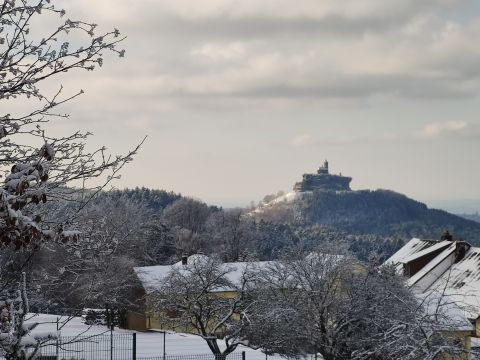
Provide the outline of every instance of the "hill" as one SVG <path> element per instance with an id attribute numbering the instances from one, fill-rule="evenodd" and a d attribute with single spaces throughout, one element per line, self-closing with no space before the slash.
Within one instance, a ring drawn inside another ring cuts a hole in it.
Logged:
<path id="1" fill-rule="evenodd" d="M 458 216 L 459 216 L 466 219 L 474 221 L 478 223 L 480 223 L 480 214 L 477 212 L 473 214 L 462 213 L 464 214 L 458 214 Z"/>
<path id="2" fill-rule="evenodd" d="M 447 229 L 457 238 L 462 238 L 474 244 L 480 244 L 480 223 L 454 215 L 442 210 L 428 208 L 425 204 L 409 198 L 405 195 L 388 190 L 362 190 L 358 191 L 317 191 L 301 193 L 301 196 L 290 197 L 290 201 L 275 201 L 256 211 L 255 216 L 264 220 L 289 222 L 304 226 L 320 225 L 343 231 L 350 234 L 369 234 L 407 238 L 414 237 L 437 239 Z"/>
<path id="3" fill-rule="evenodd" d="M 129 200 L 143 205 L 155 212 L 159 212 L 169 205 L 182 198 L 183 195 L 172 192 L 168 192 L 164 190 L 158 190 L 141 187 L 142 188 L 137 187 L 133 189 L 113 190 L 99 194 L 100 200 L 103 198 L 110 198 L 114 200 L 117 200 L 121 198 L 125 198 Z"/>

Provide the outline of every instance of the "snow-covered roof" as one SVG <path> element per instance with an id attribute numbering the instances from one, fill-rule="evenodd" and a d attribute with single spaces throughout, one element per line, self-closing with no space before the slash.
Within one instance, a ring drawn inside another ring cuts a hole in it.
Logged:
<path id="1" fill-rule="evenodd" d="M 471 246 L 466 243 L 457 241 L 437 242 L 417 239 L 413 239 L 384 263 L 394 265 L 399 272 L 403 271 L 403 265 L 420 257 L 436 251 L 440 251 L 418 271 L 406 281 L 418 294 L 426 294 L 435 291 L 446 296 L 465 312 L 467 318 L 475 319 L 480 316 L 480 248 Z M 465 251 L 464 257 L 458 258 L 461 246 Z"/>
<path id="2" fill-rule="evenodd" d="M 390 258 L 386 260 L 384 264 L 388 265 L 392 265 L 396 267 L 397 271 L 403 271 L 403 260 L 408 257 L 413 255 L 431 246 L 435 245 L 435 241 L 430 241 L 422 240 L 418 238 L 413 238 L 394 254 Z"/>
<path id="3" fill-rule="evenodd" d="M 419 281 L 432 271 L 446 259 L 455 252 L 456 248 L 455 244 L 450 241 L 446 248 L 419 271 L 410 278 L 409 277 L 408 282 L 412 287 Z M 407 263 L 420 257 L 420 256 L 417 257 L 411 256 L 403 262 Z M 422 256 L 432 252 L 425 252 L 425 250 L 430 250 L 433 246 L 426 249 L 417 254 Z"/>
<path id="4" fill-rule="evenodd" d="M 157 290 L 167 275 L 174 269 L 182 269 L 187 265 L 183 265 L 182 260 L 172 265 L 149 266 L 143 267 L 135 267 L 134 270 L 142 285 L 147 292 L 151 292 Z M 265 269 L 269 266 L 274 264 L 274 261 L 245 262 L 223 263 L 222 266 L 226 272 L 226 277 L 233 285 L 240 285 L 244 273 L 247 268 L 248 267 L 256 269 Z M 204 255 L 197 254 L 187 257 L 187 264 L 193 264 L 199 261 L 207 261 L 208 257 Z M 216 291 L 230 291 L 235 289 L 225 288 L 220 288 Z"/>
<path id="5" fill-rule="evenodd" d="M 418 301 L 422 306 L 430 321 L 435 321 L 437 330 L 458 331 L 470 331 L 474 329 L 473 325 L 468 319 L 463 309 L 449 296 L 433 290 L 426 293 L 416 295 Z"/>
<path id="6" fill-rule="evenodd" d="M 178 269 L 181 271 L 189 264 L 194 264 L 200 262 L 208 261 L 209 258 L 206 255 L 197 254 L 187 257 L 187 265 L 180 261 L 172 265 L 167 265 L 135 267 L 134 270 L 142 285 L 147 293 L 158 290 L 163 281 L 172 270 Z M 256 261 L 254 262 L 240 262 L 222 263 L 221 265 L 226 274 L 227 280 L 235 286 L 240 286 L 243 275 L 247 269 L 258 271 L 265 270 L 279 264 L 277 261 Z M 332 264 L 338 264 L 344 257 L 343 255 L 325 254 L 324 253 L 312 252 L 306 256 L 306 260 L 321 261 L 327 260 Z M 223 288 L 216 289 L 216 292 L 236 290 L 233 288 Z"/>
<path id="7" fill-rule="evenodd" d="M 449 296 L 462 306 L 469 314 L 469 318 L 477 318 L 480 314 L 480 248 L 476 247 L 471 247 L 466 253 L 463 259 L 453 265 L 432 284 L 430 288 L 444 291 Z"/>
<path id="8" fill-rule="evenodd" d="M 402 259 L 401 260 L 402 263 L 407 263 L 417 259 L 423 256 L 438 250 L 444 249 L 452 246 L 452 242 L 450 241 L 442 241 L 434 245 L 429 246 L 420 250 L 420 251 L 414 253 Z M 418 245 L 417 248 L 418 250 Z"/>

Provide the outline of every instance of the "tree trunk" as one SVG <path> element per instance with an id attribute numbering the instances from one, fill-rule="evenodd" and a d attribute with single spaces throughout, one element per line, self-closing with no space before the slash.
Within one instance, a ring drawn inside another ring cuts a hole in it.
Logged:
<path id="1" fill-rule="evenodd" d="M 215 360 L 226 360 L 227 358 L 227 354 L 223 353 L 217 353 L 219 354 L 214 354 L 215 356 Z"/>

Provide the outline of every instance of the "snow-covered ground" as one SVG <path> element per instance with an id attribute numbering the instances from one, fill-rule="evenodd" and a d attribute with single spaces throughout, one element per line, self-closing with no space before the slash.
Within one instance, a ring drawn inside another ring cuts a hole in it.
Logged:
<path id="1" fill-rule="evenodd" d="M 256 208 L 247 214 L 252 216 L 256 214 L 261 214 L 277 206 L 285 205 L 289 205 L 295 202 L 295 200 L 302 198 L 304 195 L 304 193 L 293 191 L 280 196 L 265 204 L 260 205 Z"/>
<path id="2" fill-rule="evenodd" d="M 271 201 L 263 205 L 261 208 L 266 208 L 279 204 L 289 204 L 295 202 L 295 200 L 302 197 L 303 195 L 302 193 L 294 191 L 293 191 L 277 197 Z"/>
<path id="3" fill-rule="evenodd" d="M 167 332 L 165 339 L 165 350 L 167 355 L 180 355 L 209 354 L 210 351 L 204 340 L 197 336 L 189 334 Z M 137 332 L 137 357 L 151 357 L 163 355 L 163 333 L 155 332 Z M 62 337 L 69 336 L 87 336 L 99 334 L 111 334 L 107 330 L 105 326 L 88 326 L 83 323 L 82 319 L 77 317 L 70 320 L 60 330 Z M 57 328 L 57 317 L 61 326 L 67 318 L 54 315 L 39 314 L 31 317 L 29 321 L 41 323 L 33 332 L 54 332 Z M 265 360 L 265 354 L 259 350 L 255 350 L 244 346 L 239 346 L 235 352 L 240 352 L 245 351 L 247 360 Z M 128 330 L 115 329 L 114 334 L 126 334 L 133 332 Z M 268 356 L 268 360 L 280 360 L 281 358 L 277 356 Z"/>

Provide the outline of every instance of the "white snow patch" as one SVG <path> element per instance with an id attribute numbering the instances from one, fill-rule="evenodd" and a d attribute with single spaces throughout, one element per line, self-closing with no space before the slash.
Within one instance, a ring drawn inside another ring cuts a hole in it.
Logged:
<path id="1" fill-rule="evenodd" d="M 209 354 L 211 353 L 205 341 L 198 336 L 183 333 L 167 332 L 165 339 L 165 349 L 167 355 L 182 355 Z M 137 332 L 137 357 L 151 357 L 163 355 L 163 333 L 159 332 Z M 68 322 L 60 331 L 60 336 L 89 336 L 99 334 L 111 334 L 105 326 L 91 326 L 85 325 L 80 317 L 75 317 Z M 56 332 L 57 317 L 61 324 L 68 318 L 60 316 L 43 314 L 32 315 L 30 321 L 39 323 L 38 327 L 33 331 L 33 336 L 37 333 Z M 245 351 L 247 360 L 265 360 L 265 354 L 259 350 L 255 350 L 245 346 L 239 346 L 235 352 L 240 352 Z M 120 329 L 115 329 L 114 334 L 124 334 L 133 333 L 133 331 Z M 269 354 L 268 359 L 273 360 L 284 360 L 279 356 L 270 356 Z"/>
<path id="2" fill-rule="evenodd" d="M 134 270 L 142 285 L 147 292 L 155 291 L 159 289 L 164 279 L 172 270 L 177 269 L 181 271 L 186 267 L 198 261 L 206 261 L 209 259 L 204 255 L 195 254 L 188 257 L 187 261 L 187 265 L 183 265 L 181 260 L 173 265 L 164 265 L 140 267 L 135 267 Z M 243 262 L 225 263 L 221 264 L 222 268 L 226 271 L 225 277 L 235 286 L 241 286 L 241 283 L 243 275 L 247 270 L 252 270 L 259 271 L 275 264 L 275 261 L 260 261 L 256 262 Z M 217 288 L 217 292 L 235 290 L 235 288 Z"/>
<path id="3" fill-rule="evenodd" d="M 299 192 L 294 191 L 290 192 L 280 196 L 265 204 L 260 205 L 251 212 L 248 214 L 252 215 L 256 214 L 260 214 L 273 207 L 279 205 L 285 204 L 285 205 L 294 203 L 295 201 L 296 200 L 302 198 L 305 193 L 306 195 L 306 192 Z"/>

